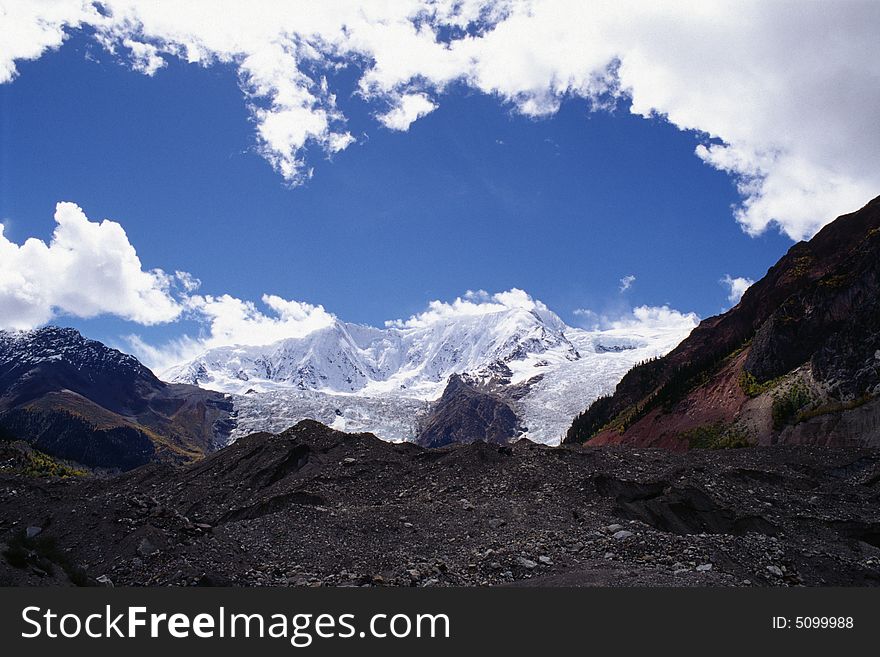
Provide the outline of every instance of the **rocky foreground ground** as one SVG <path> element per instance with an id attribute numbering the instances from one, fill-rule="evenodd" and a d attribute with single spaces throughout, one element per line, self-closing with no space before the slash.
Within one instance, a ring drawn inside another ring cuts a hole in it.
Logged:
<path id="1" fill-rule="evenodd" d="M 0 475 L 0 585 L 92 584 L 137 585 L 453 586 L 498 585 L 702 586 L 877 585 L 880 581 L 880 454 L 877 450 L 777 447 L 671 452 L 653 449 L 568 447 L 548 448 L 524 441 L 508 447 L 481 443 L 433 449 L 383 442 L 368 434 L 346 435 L 309 420 L 279 435 L 254 434 L 191 466 L 148 465 L 115 478 L 36 479 L 10 474 Z"/>

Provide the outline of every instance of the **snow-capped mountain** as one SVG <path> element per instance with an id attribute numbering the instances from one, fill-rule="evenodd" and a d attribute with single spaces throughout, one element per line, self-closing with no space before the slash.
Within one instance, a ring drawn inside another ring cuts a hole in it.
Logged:
<path id="1" fill-rule="evenodd" d="M 232 406 L 223 395 L 191 386 L 162 382 L 134 357 L 84 337 L 74 329 L 50 326 L 28 331 L 0 331 L 0 434 L 5 439 L 21 440 L 50 455 L 75 461 L 83 465 L 124 470 L 157 461 L 180 463 L 197 459 L 228 441 Z"/>
<path id="2" fill-rule="evenodd" d="M 489 312 L 455 314 L 402 323 L 381 329 L 338 321 L 301 337 L 284 339 L 265 346 L 227 346 L 210 349 L 195 359 L 167 370 L 161 377 L 170 381 L 194 384 L 233 395 L 239 423 L 233 438 L 257 430 L 280 431 L 301 419 L 312 418 L 347 431 L 371 431 L 385 439 L 398 441 L 414 439 L 421 419 L 441 395 L 451 374 L 468 374 L 471 381 L 482 381 L 508 397 L 521 421 L 525 436 L 536 441 L 557 445 L 576 414 L 598 396 L 612 392 L 618 380 L 636 363 L 668 352 L 690 331 L 690 325 L 625 327 L 591 331 L 571 327 L 537 301 L 529 307 L 498 307 Z"/>

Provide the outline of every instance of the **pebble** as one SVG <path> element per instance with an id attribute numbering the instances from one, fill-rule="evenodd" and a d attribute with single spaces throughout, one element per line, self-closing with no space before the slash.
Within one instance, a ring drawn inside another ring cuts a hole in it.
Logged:
<path id="1" fill-rule="evenodd" d="M 704 572 L 711 571 L 713 567 L 713 564 L 709 563 L 705 563 L 707 564 L 703 564 L 696 566 L 696 571 L 700 572 Z"/>
<path id="2" fill-rule="evenodd" d="M 538 557 L 538 561 L 543 564 L 546 565 L 552 565 L 553 562 L 552 562 L 551 558 L 545 555 L 543 555 Z"/>
<path id="3" fill-rule="evenodd" d="M 769 565 L 771 566 L 767 566 L 767 571 L 768 571 L 772 574 L 778 577 L 782 577 L 783 576 L 783 572 L 779 567 L 774 565 Z"/>
<path id="4" fill-rule="evenodd" d="M 28 539 L 32 539 L 39 535 L 42 531 L 42 528 L 37 526 L 30 526 L 26 528 L 26 536 Z"/>
<path id="5" fill-rule="evenodd" d="M 527 569 L 533 569 L 537 566 L 536 562 L 526 558 L 522 557 L 517 557 L 517 563 L 523 567 Z"/>
<path id="6" fill-rule="evenodd" d="M 143 538 L 140 542 L 137 548 L 137 552 L 141 557 L 145 557 L 150 556 L 158 552 L 158 550 L 147 538 Z"/>
<path id="7" fill-rule="evenodd" d="M 633 532 L 626 530 L 618 530 L 613 535 L 614 540 L 621 540 L 626 539 L 633 536 Z"/>
<path id="8" fill-rule="evenodd" d="M 616 532 L 623 529 L 623 525 L 615 523 L 616 524 L 611 524 L 605 527 L 605 529 L 609 532 Z"/>

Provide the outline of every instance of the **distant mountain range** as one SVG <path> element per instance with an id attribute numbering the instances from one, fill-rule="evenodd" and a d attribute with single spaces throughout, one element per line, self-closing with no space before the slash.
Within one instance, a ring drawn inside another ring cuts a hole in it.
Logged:
<path id="1" fill-rule="evenodd" d="M 183 462 L 196 460 L 227 441 L 231 425 L 229 421 L 231 406 L 224 395 L 192 386 L 162 382 L 135 358 L 83 337 L 73 329 L 48 327 L 31 331 L 0 332 L 0 433 L 5 440 L 23 440 L 46 453 L 93 467 L 125 470 L 154 461 Z"/>
<path id="2" fill-rule="evenodd" d="M 797 243 L 763 278 L 748 289 L 737 306 L 722 315 L 704 320 L 682 343 L 663 358 L 638 366 L 623 377 L 612 396 L 600 398 L 575 420 L 566 437 L 567 442 L 656 446 L 678 449 L 779 443 L 826 445 L 880 445 L 880 197 L 857 212 L 839 217 L 808 242 Z"/>
<path id="3" fill-rule="evenodd" d="M 465 441 L 484 438 L 485 431 L 491 431 L 497 442 L 523 437 L 539 442 L 558 445 L 575 414 L 596 397 L 609 393 L 623 374 L 638 362 L 664 354 L 680 342 L 692 326 L 685 321 L 674 325 L 636 325 L 591 331 L 571 327 L 537 301 L 531 308 L 505 307 L 493 312 L 437 318 L 414 325 L 381 329 L 338 321 L 301 338 L 289 338 L 264 346 L 234 346 L 211 349 L 195 359 L 162 373 L 165 380 L 200 386 L 230 394 L 238 417 L 234 437 L 262 430 L 281 431 L 307 417 L 344 431 L 368 431 L 391 441 L 449 442 L 434 435 L 442 424 Z M 463 376 L 448 393 L 461 392 L 464 382 L 471 398 L 480 397 L 483 410 L 491 406 L 504 409 L 503 432 L 494 417 L 470 418 L 455 429 L 448 425 L 451 412 L 464 417 L 445 399 L 443 417 L 437 414 L 436 403 L 455 374 Z"/>
<path id="4" fill-rule="evenodd" d="M 149 462 L 189 462 L 256 431 L 280 432 L 304 419 L 314 419 L 338 430 L 371 432 L 391 442 L 411 441 L 427 447 L 478 441 L 506 443 L 523 438 L 546 444 L 573 443 L 638 445 L 678 449 L 777 444 L 880 445 L 880 198 L 855 213 L 838 218 L 809 241 L 796 244 L 729 312 L 705 320 L 691 332 L 686 323 L 622 322 L 607 330 L 572 329 L 540 303 L 473 314 L 443 315 L 380 329 L 337 321 L 308 335 L 263 346 L 218 347 L 163 374 L 164 382 L 133 357 L 81 336 L 76 330 L 53 327 L 0 334 L 0 437 L 8 445 L 21 440 L 43 453 L 90 467 L 127 470 Z"/>
<path id="5" fill-rule="evenodd" d="M 661 355 L 677 344 L 689 328 L 685 322 L 670 326 L 635 325 L 591 332 L 566 326 L 556 315 L 537 303 L 531 308 L 504 308 L 494 312 L 437 319 L 418 325 L 379 329 L 336 321 L 329 327 L 264 346 L 236 346 L 211 349 L 198 358 L 163 373 L 163 382 L 135 358 L 83 337 L 73 329 L 49 327 L 31 331 L 0 332 L 0 434 L 7 440 L 22 440 L 45 453 L 91 467 L 129 469 L 153 461 L 189 462 L 255 431 L 280 431 L 306 418 L 349 431 L 370 431 L 389 441 L 412 441 L 428 446 L 483 440 L 505 443 L 525 436 L 538 442 L 558 444 L 576 411 L 610 389 L 634 363 Z"/>

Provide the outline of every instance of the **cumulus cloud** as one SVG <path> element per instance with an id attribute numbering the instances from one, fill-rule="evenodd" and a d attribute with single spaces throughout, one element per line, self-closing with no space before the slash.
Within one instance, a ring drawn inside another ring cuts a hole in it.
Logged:
<path id="1" fill-rule="evenodd" d="M 471 291 L 451 302 L 435 300 L 429 302 L 428 309 L 405 320 L 398 319 L 385 322 L 386 327 L 407 328 L 421 328 L 438 323 L 448 322 L 465 317 L 486 315 L 513 309 L 518 309 L 536 313 L 547 321 L 560 321 L 541 301 L 534 299 L 523 290 L 516 288 L 507 291 L 491 294 L 483 290 Z"/>
<path id="2" fill-rule="evenodd" d="M 622 294 L 631 288 L 636 279 L 635 275 L 627 275 L 620 279 L 619 284 L 620 282 L 619 290 Z"/>
<path id="3" fill-rule="evenodd" d="M 285 338 L 301 337 L 316 330 L 332 325 L 335 317 L 326 311 L 323 306 L 288 300 L 275 295 L 263 295 L 261 301 L 271 312 L 267 314 L 259 310 L 253 302 L 242 300 L 226 294 L 217 297 L 196 295 L 187 299 L 187 308 L 208 325 L 208 335 L 201 341 L 205 348 L 228 345 L 266 345 Z"/>
<path id="4" fill-rule="evenodd" d="M 56 225 L 49 243 L 32 238 L 19 245 L 6 238 L 0 223 L 0 329 L 27 329 L 49 322 L 60 313 L 85 318 L 106 314 L 111 314 L 145 325 L 174 321 L 182 313 L 182 306 L 171 294 L 173 279 L 161 270 L 144 270 L 137 254 L 121 225 L 113 221 L 91 222 L 77 205 L 67 202 L 57 203 L 54 217 Z"/>
<path id="5" fill-rule="evenodd" d="M 621 313 L 610 314 L 598 313 L 590 309 L 583 308 L 575 309 L 572 313 L 581 318 L 584 327 L 596 331 L 623 330 L 630 332 L 636 332 L 640 330 L 663 331 L 688 331 L 696 327 L 700 320 L 698 314 L 691 312 L 685 314 L 666 305 L 658 306 L 641 305 Z"/>
<path id="6" fill-rule="evenodd" d="M 126 339 L 133 353 L 155 371 L 161 372 L 172 366 L 192 359 L 209 349 L 224 346 L 268 345 L 283 339 L 302 337 L 317 330 L 331 326 L 336 318 L 322 306 L 286 299 L 279 296 L 265 294 L 260 298 L 267 311 L 262 310 L 253 302 L 224 294 L 219 296 L 205 295 L 185 296 L 183 300 L 187 318 L 196 321 L 200 326 L 200 333 L 195 337 L 186 334 L 158 346 L 146 342 L 137 334 L 128 335 Z"/>
<path id="7" fill-rule="evenodd" d="M 424 93 L 408 94 L 400 98 L 396 107 L 377 118 L 389 129 L 401 131 L 407 131 L 413 122 L 436 109 L 437 105 L 433 102 Z"/>
<path id="8" fill-rule="evenodd" d="M 749 287 L 754 284 L 754 280 L 744 277 L 732 277 L 726 274 L 719 283 L 728 288 L 728 301 L 733 305 L 738 304 L 742 296 Z"/>
<path id="9" fill-rule="evenodd" d="M 633 114 L 661 118 L 701 139 L 695 154 L 709 165 L 732 175 L 743 198 L 735 217 L 750 235 L 775 225 L 793 239 L 806 238 L 839 213 L 856 209 L 880 190 L 880 131 L 875 120 L 880 103 L 880 58 L 873 56 L 880 17 L 880 2 L 860 0 L 834 4 L 765 2 L 759 0 L 644 3 L 639 1 L 583 2 L 576 0 L 401 0 L 386 3 L 336 2 L 254 3 L 225 0 L 206 2 L 104 0 L 99 4 L 80 0 L 48 0 L 39 4 L 0 0 L 0 83 L 16 76 L 15 62 L 59 46 L 73 27 L 90 26 L 97 40 L 144 74 L 156 74 L 170 56 L 207 66 L 219 63 L 236 67 L 255 125 L 259 150 L 290 184 L 297 184 L 312 175 L 303 150 L 312 143 L 332 154 L 353 143 L 327 74 L 347 65 L 359 72 L 358 93 L 365 101 L 392 108 L 376 117 L 389 128 L 403 131 L 442 102 L 442 94 L 454 81 L 495 96 L 529 117 L 553 114 L 567 97 L 585 98 L 596 112 L 630 99 Z"/>
<path id="10" fill-rule="evenodd" d="M 84 22 L 91 21 L 97 18 L 97 13 L 89 2 L 73 2 L 66 0 L 47 0 L 39 3 L 16 0 L 1 0 L 0 5 L 0 83 L 10 82 L 17 74 L 16 61 L 38 59 L 46 50 L 59 47 L 65 39 L 70 29 L 77 28 Z"/>

